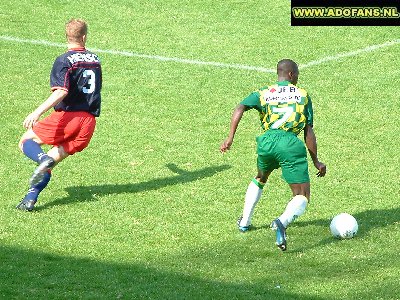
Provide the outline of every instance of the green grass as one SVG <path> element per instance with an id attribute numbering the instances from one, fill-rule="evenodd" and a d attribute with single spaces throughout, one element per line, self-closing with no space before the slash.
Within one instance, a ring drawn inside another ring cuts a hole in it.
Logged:
<path id="1" fill-rule="evenodd" d="M 245 190 L 255 171 L 255 137 L 259 132 L 257 114 L 251 111 L 244 116 L 231 151 L 222 156 L 218 146 L 226 136 L 232 110 L 250 91 L 276 80 L 275 75 L 254 71 L 186 64 L 100 53 L 104 71 L 103 107 L 93 140 L 86 150 L 63 161 L 53 172 L 53 179 L 41 196 L 36 210 L 31 213 L 17 212 L 14 207 L 23 196 L 34 165 L 18 151 L 17 142 L 23 132 L 22 120 L 49 95 L 48 77 L 54 58 L 62 52 L 61 48 L 0 40 L 1 119 L 0 190 L 0 299 L 398 299 L 398 264 L 399 218 L 398 98 L 400 45 L 395 45 L 302 68 L 299 83 L 312 93 L 320 158 L 328 165 L 326 178 L 312 178 L 312 199 L 307 213 L 289 227 L 288 251 L 282 254 L 274 245 L 274 234 L 267 228 L 270 221 L 281 213 L 290 197 L 289 189 L 277 172 L 272 175 L 254 215 L 253 224 L 257 229 L 246 234 L 238 234 L 235 222 L 241 212 Z M 398 39 L 398 29 L 385 27 L 290 27 L 290 1 L 179 1 L 90 1 L 66 1 L 3 1 L 0 5 L 0 36 L 64 43 L 63 23 L 71 17 L 83 17 L 89 21 L 89 48 L 128 51 L 145 54 L 273 68 L 279 59 L 289 57 L 301 64 Z M 341 211 L 351 213 L 359 221 L 359 233 L 354 239 L 341 241 L 330 237 L 329 220 Z"/>

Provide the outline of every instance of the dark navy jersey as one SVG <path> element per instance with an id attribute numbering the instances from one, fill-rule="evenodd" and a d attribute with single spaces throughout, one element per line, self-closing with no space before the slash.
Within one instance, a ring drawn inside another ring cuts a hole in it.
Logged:
<path id="1" fill-rule="evenodd" d="M 81 49 L 72 49 L 56 58 L 50 76 L 50 85 L 52 90 L 61 89 L 68 92 L 67 96 L 58 104 L 53 108 L 58 111 L 86 111 L 97 117 L 100 113 L 102 78 L 102 73 L 100 61 L 96 54 L 95 54 L 83 48 Z"/>

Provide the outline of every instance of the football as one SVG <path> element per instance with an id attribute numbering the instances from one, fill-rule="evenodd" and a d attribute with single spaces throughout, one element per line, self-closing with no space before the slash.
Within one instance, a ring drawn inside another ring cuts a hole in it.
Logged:
<path id="1" fill-rule="evenodd" d="M 357 234 L 358 228 L 358 224 L 356 219 L 351 215 L 347 213 L 340 213 L 333 218 L 330 225 L 330 230 L 333 236 L 340 239 L 348 239 L 352 238 Z"/>

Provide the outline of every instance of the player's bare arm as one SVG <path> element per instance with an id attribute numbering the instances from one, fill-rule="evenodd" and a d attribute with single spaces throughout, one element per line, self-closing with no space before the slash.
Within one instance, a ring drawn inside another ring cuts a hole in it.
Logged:
<path id="1" fill-rule="evenodd" d="M 53 91 L 53 92 L 46 101 L 45 101 L 34 111 L 28 115 L 25 119 L 23 123 L 23 125 L 26 129 L 30 129 L 37 122 L 41 116 L 51 108 L 58 104 L 59 103 L 67 96 L 68 92 L 64 90 L 60 89 L 57 89 Z"/>
<path id="2" fill-rule="evenodd" d="M 313 129 L 311 125 L 306 125 L 304 129 L 304 139 L 310 155 L 314 165 L 318 170 L 317 177 L 321 177 L 325 176 L 326 172 L 326 165 L 323 163 L 319 161 L 317 153 L 317 143 L 315 134 Z"/>
<path id="3" fill-rule="evenodd" d="M 228 138 L 224 140 L 220 147 L 220 151 L 223 153 L 230 149 L 231 145 L 232 145 L 235 134 L 239 123 L 242 117 L 244 112 L 246 111 L 246 107 L 242 104 L 239 104 L 235 109 L 232 115 L 231 121 L 229 134 Z"/>

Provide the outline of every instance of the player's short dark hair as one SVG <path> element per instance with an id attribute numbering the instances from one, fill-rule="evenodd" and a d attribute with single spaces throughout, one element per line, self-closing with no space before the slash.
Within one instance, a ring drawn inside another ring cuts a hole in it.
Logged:
<path id="1" fill-rule="evenodd" d="M 277 70 L 278 74 L 282 72 L 283 73 L 294 72 L 298 72 L 298 67 L 297 63 L 290 59 L 283 59 L 279 61 L 277 65 Z"/>

